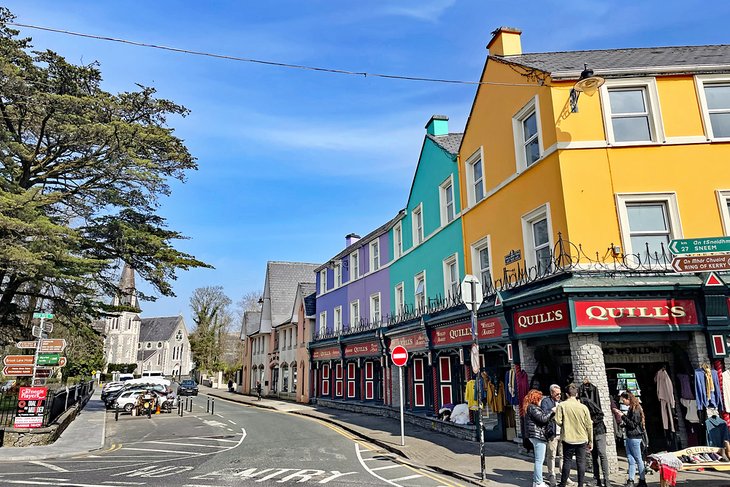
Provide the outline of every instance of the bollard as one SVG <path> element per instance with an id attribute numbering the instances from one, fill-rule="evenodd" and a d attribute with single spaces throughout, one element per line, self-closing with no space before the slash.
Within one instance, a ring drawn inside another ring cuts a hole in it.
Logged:
<path id="1" fill-rule="evenodd" d="M 190 398 L 189 406 L 189 410 L 187 411 L 192 412 L 193 410 L 193 398 Z"/>
<path id="2" fill-rule="evenodd" d="M 208 397 L 207 400 L 206 413 L 209 413 L 210 411 L 210 397 Z"/>
<path id="3" fill-rule="evenodd" d="M 181 405 L 179 401 L 177 407 L 177 413 L 179 417 L 181 414 Z"/>
<path id="4" fill-rule="evenodd" d="M 115 406 L 115 421 L 118 421 L 119 413 L 119 407 L 117 403 Z"/>
<path id="5" fill-rule="evenodd" d="M 213 397 L 211 404 L 211 415 L 213 415 L 214 414 L 215 400 Z"/>

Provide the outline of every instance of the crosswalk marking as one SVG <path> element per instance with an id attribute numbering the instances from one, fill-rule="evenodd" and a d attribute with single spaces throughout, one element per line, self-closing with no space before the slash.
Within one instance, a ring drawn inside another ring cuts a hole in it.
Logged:
<path id="1" fill-rule="evenodd" d="M 422 475 L 414 474 L 416 475 L 412 475 L 395 479 L 393 479 L 393 482 L 396 482 L 409 480 L 422 477 Z"/>
<path id="2" fill-rule="evenodd" d="M 128 450 L 135 451 L 140 451 L 159 452 L 164 453 L 185 454 L 198 456 L 196 455 L 202 455 L 202 453 L 195 452 L 191 452 L 180 450 L 164 450 L 160 449 L 138 448 L 130 447 L 124 449 Z"/>

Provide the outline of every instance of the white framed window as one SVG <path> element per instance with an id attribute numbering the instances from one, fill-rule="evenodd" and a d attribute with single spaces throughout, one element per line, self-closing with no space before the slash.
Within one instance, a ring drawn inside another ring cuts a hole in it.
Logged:
<path id="1" fill-rule="evenodd" d="M 354 251 L 350 256 L 350 281 L 352 281 L 359 278 L 360 276 L 359 253 L 359 251 Z"/>
<path id="2" fill-rule="evenodd" d="M 552 229 L 550 215 L 550 208 L 548 202 L 546 204 L 522 216 L 523 237 L 523 241 L 525 252 L 525 264 L 528 268 L 537 266 L 539 272 L 544 272 L 551 267 L 551 256 L 553 244 L 552 239 Z"/>
<path id="3" fill-rule="evenodd" d="M 455 208 L 454 194 L 453 175 L 450 175 L 439 187 L 440 209 L 441 226 L 444 226 L 454 220 L 456 215 Z"/>
<path id="4" fill-rule="evenodd" d="M 664 142 L 664 137 L 655 78 L 635 78 L 637 79 L 607 80 L 601 87 L 601 99 L 608 142 L 612 144 L 625 145 Z"/>
<path id="5" fill-rule="evenodd" d="M 458 263 L 458 254 L 454 254 L 443 260 L 444 290 L 444 295 L 447 296 L 453 297 L 458 295 L 460 285 Z"/>
<path id="6" fill-rule="evenodd" d="M 333 318 L 334 330 L 335 333 L 339 333 L 342 329 L 342 306 L 338 306 L 334 308 Z"/>
<path id="7" fill-rule="evenodd" d="M 485 196 L 484 172 L 483 159 L 483 152 L 482 147 L 467 159 L 465 166 L 467 178 L 467 199 L 469 206 L 473 206 L 482 200 Z"/>
<path id="8" fill-rule="evenodd" d="M 478 277 L 482 285 L 482 289 L 486 291 L 492 283 L 492 276 L 491 272 L 492 268 L 491 258 L 490 237 L 486 236 L 473 244 L 471 247 L 472 257 L 472 274 Z"/>
<path id="9" fill-rule="evenodd" d="M 706 132 L 707 138 L 713 140 L 730 140 L 730 76 L 726 75 L 705 75 L 696 77 L 697 89 L 701 105 L 703 120 Z"/>
<path id="10" fill-rule="evenodd" d="M 682 234 L 676 193 L 643 193 L 641 194 L 617 194 L 616 196 L 621 236 L 625 255 L 633 254 L 637 256 L 641 262 L 652 264 L 662 264 L 661 260 L 657 262 L 656 257 L 662 258 L 663 253 L 668 258 L 669 254 L 668 244 L 672 239 L 681 238 Z"/>
<path id="11" fill-rule="evenodd" d="M 539 108 L 539 101 L 536 95 L 518 112 L 514 116 L 512 120 L 516 154 L 517 170 L 521 172 L 526 169 L 539 160 L 542 155 L 542 139 Z"/>
<path id="12" fill-rule="evenodd" d="M 423 213 L 423 205 L 419 204 L 411 213 L 412 230 L 413 242 L 413 246 L 417 246 L 424 241 Z"/>
<path id="13" fill-rule="evenodd" d="M 424 270 L 414 276 L 414 302 L 416 308 L 425 309 L 426 305 L 427 294 L 426 283 L 426 274 Z"/>
<path id="14" fill-rule="evenodd" d="M 327 288 L 327 273 L 326 269 L 324 269 L 319 272 L 319 292 L 320 294 L 324 294 L 326 292 Z"/>
<path id="15" fill-rule="evenodd" d="M 334 280 L 334 287 L 337 288 L 342 286 L 342 261 L 338 261 L 334 264 L 333 268 Z"/>
<path id="16" fill-rule="evenodd" d="M 401 282 L 395 286 L 394 291 L 394 299 L 395 311 L 397 315 L 403 313 L 405 304 L 404 284 L 405 283 Z"/>
<path id="17" fill-rule="evenodd" d="M 370 242 L 369 246 L 370 254 L 370 272 L 374 272 L 380 268 L 379 240 L 377 238 L 371 242 Z"/>
<path id="18" fill-rule="evenodd" d="M 376 293 L 370 296 L 370 319 L 371 323 L 378 323 L 381 319 L 381 297 L 380 293 Z"/>
<path id="19" fill-rule="evenodd" d="M 394 227 L 393 231 L 394 249 L 393 253 L 395 258 L 399 258 L 403 253 L 403 242 L 402 221 L 399 221 Z"/>
<path id="20" fill-rule="evenodd" d="M 359 300 L 355 300 L 350 303 L 350 326 L 353 327 L 359 326 L 360 322 L 360 304 Z"/>
<path id="21" fill-rule="evenodd" d="M 327 313 L 326 311 L 322 311 L 319 316 L 319 329 L 320 335 L 324 335 L 326 334 L 327 324 Z"/>
<path id="22" fill-rule="evenodd" d="M 730 190 L 720 190 L 716 191 L 718 202 L 719 210 L 721 218 L 723 229 L 724 235 L 730 236 Z"/>

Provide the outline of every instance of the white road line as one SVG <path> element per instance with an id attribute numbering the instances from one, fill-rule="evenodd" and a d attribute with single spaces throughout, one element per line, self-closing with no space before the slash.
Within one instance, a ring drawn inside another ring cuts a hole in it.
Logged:
<path id="1" fill-rule="evenodd" d="M 379 467 L 371 468 L 371 471 L 377 471 L 389 469 L 398 468 L 403 466 L 398 464 L 394 464 L 392 465 L 388 465 Z"/>
<path id="2" fill-rule="evenodd" d="M 141 448 L 137 448 L 131 447 L 133 448 L 123 448 L 123 449 L 135 451 L 141 451 L 158 452 L 163 453 L 184 454 L 197 456 L 198 455 L 202 455 L 202 453 L 194 452 L 189 452 L 181 450 L 171 450 L 153 449 Z"/>
<path id="3" fill-rule="evenodd" d="M 205 440 L 219 441 L 222 442 L 239 443 L 239 441 L 237 440 L 233 440 L 220 438 L 212 437 L 191 437 L 188 439 Z"/>
<path id="4" fill-rule="evenodd" d="M 382 477 L 378 475 L 369 468 L 362 460 L 361 452 L 358 442 L 355 445 L 356 454 L 359 461 L 363 468 L 371 475 L 387 483 L 396 487 L 402 487 L 402 486 Z"/>
<path id="5" fill-rule="evenodd" d="M 146 484 L 142 482 L 138 482 L 118 481 L 104 481 L 101 483 L 108 484 L 112 484 L 131 485 L 144 485 Z"/>
<path id="6" fill-rule="evenodd" d="M 393 480 L 394 482 L 403 481 L 409 480 L 422 477 L 422 475 L 414 474 L 416 475 L 412 475 L 404 477 L 403 477 L 396 479 Z"/>
<path id="7" fill-rule="evenodd" d="M 224 416 L 218 413 L 215 414 L 215 415 L 221 418 L 226 419 L 223 417 Z"/>
<path id="8" fill-rule="evenodd" d="M 65 473 L 70 471 L 60 467 L 52 464 L 39 461 L 32 461 L 28 463 L 31 463 L 40 466 L 45 467 L 49 469 L 57 472 L 61 472 Z"/>
<path id="9" fill-rule="evenodd" d="M 228 422 L 235 425 L 236 423 L 234 421 L 230 420 L 228 420 Z"/>
<path id="10" fill-rule="evenodd" d="M 158 444 L 169 445 L 192 446 L 210 448 L 223 448 L 223 445 L 198 444 L 194 443 L 184 443 L 164 441 L 147 441 L 144 443 Z"/>
<path id="11" fill-rule="evenodd" d="M 36 480 L 31 481 L 29 480 L 4 480 L 5 483 L 13 484 L 32 485 L 48 485 L 60 487 L 98 487 L 98 484 L 65 483 L 47 482 L 43 482 Z M 117 486 L 122 487 L 122 485 L 118 483 L 114 484 L 109 484 L 109 487 Z"/>
<path id="12" fill-rule="evenodd" d="M 69 479 L 60 478 L 46 477 L 31 477 L 31 480 L 41 480 L 52 481 L 56 481 L 63 482 L 71 480 Z"/>

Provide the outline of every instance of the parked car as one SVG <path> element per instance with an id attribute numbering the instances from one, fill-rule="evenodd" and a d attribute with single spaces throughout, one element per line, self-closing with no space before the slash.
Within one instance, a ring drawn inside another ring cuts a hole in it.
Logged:
<path id="1" fill-rule="evenodd" d="M 181 382 L 178 387 L 177 392 L 177 396 L 190 395 L 197 396 L 199 391 L 197 383 L 193 380 L 187 379 Z"/>
<path id="2" fill-rule="evenodd" d="M 119 391 L 126 385 L 122 382 L 107 382 L 102 388 L 101 397 L 102 401 L 105 401 L 109 394 L 113 392 Z"/>
<path id="3" fill-rule="evenodd" d="M 145 392 L 144 390 L 131 390 L 121 393 L 120 395 L 116 400 L 112 407 L 114 408 L 118 407 L 123 410 L 127 413 L 131 413 L 131 412 L 137 401 L 139 395 Z"/>
<path id="4" fill-rule="evenodd" d="M 119 376 L 119 381 L 123 382 L 134 379 L 134 375 L 130 373 L 120 373 Z"/>
<path id="5" fill-rule="evenodd" d="M 145 385 L 147 384 L 126 384 L 124 387 L 118 390 L 111 392 L 106 396 L 105 403 L 107 409 L 112 409 L 118 397 L 119 397 L 124 393 L 130 391 L 144 391 L 148 389 L 152 389 L 158 392 L 163 392 L 166 390 L 165 386 L 157 384 Z"/>

